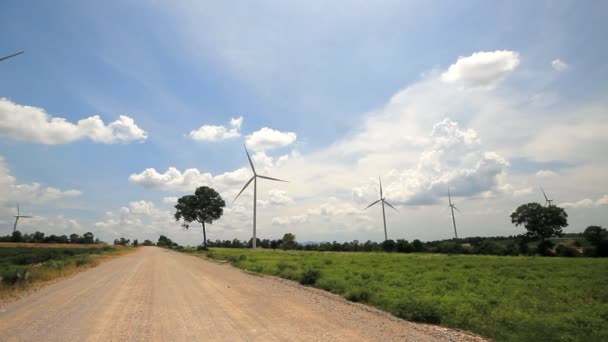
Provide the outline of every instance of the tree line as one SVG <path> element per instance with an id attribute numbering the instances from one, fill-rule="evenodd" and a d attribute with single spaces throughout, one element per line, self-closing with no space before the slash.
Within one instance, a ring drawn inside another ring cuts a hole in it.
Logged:
<path id="1" fill-rule="evenodd" d="M 29 234 L 23 234 L 19 231 L 15 231 L 12 234 L 4 236 L 0 236 L 0 242 L 29 243 L 41 243 L 64 244 L 104 244 L 104 242 L 94 237 L 94 233 L 87 232 L 81 236 L 80 234 L 60 235 L 50 235 L 46 236 L 45 233 L 39 231 Z"/>

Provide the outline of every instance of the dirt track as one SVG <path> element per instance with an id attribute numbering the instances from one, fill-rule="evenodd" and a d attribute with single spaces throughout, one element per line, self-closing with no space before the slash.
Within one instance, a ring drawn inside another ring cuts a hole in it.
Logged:
<path id="1" fill-rule="evenodd" d="M 192 256 L 153 247 L 145 247 L 139 251 L 108 262 L 70 278 L 53 284 L 29 296 L 0 308 L 0 341 L 177 341 L 295 341 L 328 341 L 381 340 L 385 341 L 480 340 L 476 337 L 439 327 L 420 325 L 402 321 L 376 310 L 350 303 L 335 296 L 277 279 L 246 274 L 227 265 L 221 265 Z"/>

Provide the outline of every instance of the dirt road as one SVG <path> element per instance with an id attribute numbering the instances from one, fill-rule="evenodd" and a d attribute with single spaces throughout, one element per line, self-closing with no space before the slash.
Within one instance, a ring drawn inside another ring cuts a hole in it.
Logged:
<path id="1" fill-rule="evenodd" d="M 381 312 L 348 302 L 335 296 L 277 279 L 246 274 L 229 266 L 154 247 L 145 247 L 139 251 L 113 260 L 65 280 L 53 284 L 31 295 L 0 308 L 0 340 L 5 341 L 297 341 L 332 341 L 381 340 L 385 341 L 480 340 L 470 335 L 438 327 L 419 325 L 399 320 Z"/>

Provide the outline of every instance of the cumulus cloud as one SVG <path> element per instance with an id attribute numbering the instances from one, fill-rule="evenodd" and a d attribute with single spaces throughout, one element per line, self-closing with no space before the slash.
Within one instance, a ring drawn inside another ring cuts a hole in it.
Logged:
<path id="1" fill-rule="evenodd" d="M 559 206 L 567 208 L 594 208 L 606 205 L 608 205 L 608 195 L 604 195 L 604 196 L 596 200 L 594 200 L 587 198 L 574 202 L 569 202 L 561 203 Z"/>
<path id="2" fill-rule="evenodd" d="M 539 170 L 535 175 L 540 178 L 545 178 L 554 177 L 558 175 L 556 172 L 549 170 Z"/>
<path id="3" fill-rule="evenodd" d="M 235 118 L 230 119 L 230 128 L 226 128 L 225 126 L 205 125 L 202 126 L 196 130 L 191 131 L 189 135 L 193 140 L 204 141 L 217 141 L 229 139 L 241 136 L 240 131 L 239 131 L 242 125 L 243 119 L 242 115 L 241 117 Z"/>
<path id="4" fill-rule="evenodd" d="M 284 216 L 276 217 L 272 218 L 272 223 L 273 225 L 282 226 L 305 223 L 309 222 L 309 216 L 305 214 L 301 214 L 303 215 Z"/>
<path id="5" fill-rule="evenodd" d="M 441 76 L 442 82 L 460 84 L 466 87 L 484 87 L 491 88 L 519 65 L 520 61 L 518 52 L 502 50 L 504 51 L 484 52 L 476 52 L 467 57 L 459 57 L 456 63 L 452 64 Z"/>
<path id="6" fill-rule="evenodd" d="M 458 196 L 469 196 L 479 194 L 491 190 L 498 185 L 498 176 L 504 173 L 509 164 L 505 159 L 495 152 L 482 150 L 480 140 L 473 129 L 460 129 L 459 124 L 448 119 L 444 119 L 434 125 L 425 148 L 420 154 L 416 168 L 394 169 L 384 177 L 385 196 L 396 203 L 411 205 L 435 204 L 441 197 L 446 197 L 448 185 L 452 190 L 452 194 Z M 377 197 L 378 185 L 375 179 L 369 181 L 366 185 L 354 188 L 352 192 L 353 196 L 358 203 L 368 202 Z"/>
<path id="7" fill-rule="evenodd" d="M 41 108 L 19 105 L 5 98 L 0 98 L 0 135 L 18 140 L 43 144 L 64 144 L 84 139 L 88 139 L 98 143 L 110 144 L 115 143 L 125 143 L 135 141 L 142 141 L 147 139 L 147 133 L 136 125 L 133 119 L 121 114 L 117 120 L 106 125 L 98 115 L 79 120 L 75 125 L 63 118 L 52 117 Z"/>
<path id="8" fill-rule="evenodd" d="M 551 62 L 551 66 L 554 67 L 552 68 L 559 72 L 565 70 L 569 67 L 567 63 L 564 62 L 559 59 L 556 59 Z"/>
<path id="9" fill-rule="evenodd" d="M 283 132 L 266 127 L 265 127 L 247 136 L 246 141 L 246 146 L 254 150 L 262 151 L 288 146 L 296 141 L 296 133 L 292 132 Z"/>
<path id="10" fill-rule="evenodd" d="M 213 177 L 210 173 L 202 172 L 195 168 L 187 169 L 182 173 L 174 167 L 169 167 L 166 172 L 160 173 L 153 168 L 149 168 L 138 174 L 131 174 L 129 177 L 129 181 L 147 188 L 156 188 L 164 190 L 180 191 L 187 190 L 191 190 L 201 186 L 210 184 Z"/>
<path id="11" fill-rule="evenodd" d="M 268 198 L 269 203 L 277 205 L 284 205 L 288 204 L 293 203 L 293 199 L 287 195 L 286 191 L 275 189 L 271 189 L 268 193 Z"/>
<path id="12" fill-rule="evenodd" d="M 62 199 L 76 197 L 81 195 L 81 191 L 72 189 L 70 190 L 62 190 L 57 188 L 44 186 L 38 182 L 34 182 L 27 184 L 18 184 L 16 177 L 12 176 L 3 156 L 0 156 L 0 202 L 45 202 L 56 201 Z"/>
<path id="13" fill-rule="evenodd" d="M 168 204 L 169 204 L 173 205 L 177 203 L 178 198 L 177 197 L 173 197 L 169 196 L 171 197 L 164 197 L 163 199 L 163 203 Z"/>
<path id="14" fill-rule="evenodd" d="M 202 171 L 196 168 L 187 169 L 182 172 L 174 167 L 169 167 L 164 173 L 160 173 L 154 168 L 148 168 L 140 173 L 134 173 L 129 176 L 129 181 L 133 183 L 149 189 L 158 189 L 168 191 L 189 191 L 203 185 L 211 186 L 216 186 L 222 190 L 228 188 L 241 186 L 252 177 L 252 173 L 249 167 L 245 167 L 230 171 L 217 175 Z M 252 157 L 257 173 L 267 173 L 273 168 L 281 165 L 288 159 L 285 155 L 277 158 L 269 156 L 263 152 L 257 152 Z M 246 163 L 246 157 L 243 156 L 243 162 Z"/>

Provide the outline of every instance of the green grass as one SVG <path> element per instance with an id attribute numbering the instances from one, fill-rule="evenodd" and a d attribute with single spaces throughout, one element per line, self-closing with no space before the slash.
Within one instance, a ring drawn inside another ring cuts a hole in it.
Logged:
<path id="1" fill-rule="evenodd" d="M 352 301 L 361 302 L 380 308 L 408 320 L 431 323 L 466 330 L 501 341 L 608 341 L 608 259 L 578 258 L 514 257 L 457 255 L 279 251 L 213 248 L 207 255 L 211 258 L 230 261 L 237 267 L 247 270 L 294 280 L 341 295 Z"/>
<path id="2" fill-rule="evenodd" d="M 121 251 L 110 247 L 96 248 L 74 248 L 12 247 L 0 247 L 0 300 L 16 296 L 23 290 L 27 289 L 30 285 L 70 274 L 75 272 L 79 269 L 84 267 L 96 265 L 96 257 L 103 255 L 120 253 Z"/>

